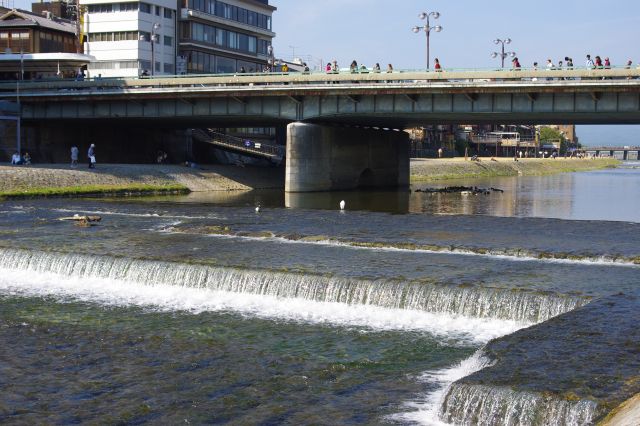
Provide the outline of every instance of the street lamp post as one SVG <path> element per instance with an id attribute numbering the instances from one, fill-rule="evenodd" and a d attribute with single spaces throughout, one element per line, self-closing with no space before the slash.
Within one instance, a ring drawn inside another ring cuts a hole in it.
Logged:
<path id="1" fill-rule="evenodd" d="M 501 53 L 495 52 L 494 51 L 491 55 L 492 58 L 500 57 L 501 59 L 501 68 L 504 68 L 504 61 L 507 56 L 514 57 L 516 56 L 516 52 L 511 51 L 509 52 L 505 52 L 505 44 L 510 44 L 512 40 L 509 38 L 507 38 L 503 40 L 502 39 L 498 39 L 494 40 L 494 44 L 499 45 L 497 44 L 501 44 Z"/>
<path id="2" fill-rule="evenodd" d="M 155 53 L 154 46 L 155 42 L 159 40 L 159 35 L 155 32 L 162 26 L 157 22 L 153 24 L 150 36 L 148 41 L 151 43 L 151 75 L 153 76 L 155 73 Z M 146 35 L 140 35 L 140 41 L 147 41 Z"/>
<path id="3" fill-rule="evenodd" d="M 426 20 L 426 24 L 422 26 L 415 26 L 411 29 L 416 34 L 424 30 L 426 37 L 426 50 L 427 66 L 427 70 L 431 69 L 430 68 L 430 42 L 430 34 L 431 30 L 438 32 L 442 31 L 443 27 L 439 25 L 431 26 L 430 23 L 430 17 L 433 17 L 433 19 L 438 19 L 441 13 L 437 12 L 423 12 L 419 14 L 419 19 Z"/>

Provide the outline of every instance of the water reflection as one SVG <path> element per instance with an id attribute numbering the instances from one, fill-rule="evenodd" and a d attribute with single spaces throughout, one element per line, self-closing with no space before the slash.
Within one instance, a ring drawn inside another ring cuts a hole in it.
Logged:
<path id="1" fill-rule="evenodd" d="M 569 173 L 549 176 L 505 177 L 477 179 L 466 179 L 432 182 L 413 185 L 410 190 L 386 191 L 352 191 L 309 193 L 285 193 L 280 190 L 226 191 L 195 193 L 184 196 L 146 198 L 142 200 L 157 203 L 182 203 L 213 204 L 227 206 L 253 206 L 260 205 L 266 208 L 280 208 L 330 210 L 337 210 L 341 200 L 345 200 L 347 210 L 375 211 L 402 214 L 406 213 L 453 215 L 481 215 L 511 217 L 540 217 L 579 220 L 602 220 L 640 222 L 640 198 L 636 195 L 640 189 L 640 162 L 626 162 L 620 168 L 586 172 Z M 476 186 L 482 188 L 498 188 L 504 191 L 477 195 L 463 195 L 459 193 L 428 193 L 415 191 L 430 188 L 442 188 L 448 186 Z"/>
<path id="2" fill-rule="evenodd" d="M 345 200 L 347 210 L 362 210 L 395 213 L 408 213 L 410 210 L 410 197 L 413 196 L 408 189 L 397 191 L 359 191 L 337 192 L 307 193 L 285 193 L 285 206 L 289 208 L 312 209 L 339 209 L 339 204 L 341 200 Z"/>

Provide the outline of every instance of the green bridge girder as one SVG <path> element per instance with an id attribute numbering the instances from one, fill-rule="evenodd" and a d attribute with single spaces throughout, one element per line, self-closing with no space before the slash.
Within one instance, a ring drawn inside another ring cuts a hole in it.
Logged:
<path id="1" fill-rule="evenodd" d="M 390 128 L 404 128 L 417 125 L 455 123 L 588 123 L 597 124 L 640 123 L 640 69 L 609 69 L 603 70 L 512 71 L 488 72 L 421 72 L 349 74 L 316 74 L 213 76 L 196 76 L 150 79 L 114 79 L 110 80 L 0 83 L 0 99 L 16 99 L 16 86 L 20 85 L 21 118 L 26 121 L 57 120 L 99 120 L 162 121 L 163 125 L 197 126 L 202 124 L 232 126 L 267 126 L 298 122 L 331 123 Z"/>

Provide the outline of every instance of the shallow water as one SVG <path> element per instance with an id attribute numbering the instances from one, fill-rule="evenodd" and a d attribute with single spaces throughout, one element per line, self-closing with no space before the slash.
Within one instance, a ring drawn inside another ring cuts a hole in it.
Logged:
<path id="1" fill-rule="evenodd" d="M 506 192 L 476 196 L 398 192 L 358 192 L 294 195 L 270 191 L 182 196 L 166 198 L 17 200 L 0 203 L 0 389 L 0 422 L 19 423 L 128 422 L 263 424 L 368 424 L 384 422 L 435 423 L 439 396 L 456 375 L 478 369 L 479 365 L 454 368 L 490 340 L 613 293 L 635 293 L 640 283 L 640 200 L 627 195 L 640 184 L 640 170 L 629 165 L 621 169 L 530 178 L 491 179 L 472 185 L 501 188 Z M 75 214 L 99 214 L 103 220 L 95 226 L 80 227 L 58 218 Z M 347 200 L 346 212 L 336 209 L 341 198 Z"/>

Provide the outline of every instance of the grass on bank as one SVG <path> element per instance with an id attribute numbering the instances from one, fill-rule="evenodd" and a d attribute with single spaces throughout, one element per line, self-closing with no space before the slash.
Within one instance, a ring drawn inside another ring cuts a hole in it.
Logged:
<path id="1" fill-rule="evenodd" d="M 60 197 L 91 196 L 95 195 L 106 196 L 157 195 L 155 194 L 186 194 L 191 191 L 185 186 L 178 184 L 155 185 L 147 184 L 131 183 L 133 184 L 111 185 L 85 185 L 61 187 L 39 187 L 19 188 L 0 192 L 0 199 L 24 198 L 37 197 Z"/>
<path id="2" fill-rule="evenodd" d="M 410 182 L 417 182 L 441 180 L 497 177 L 520 176 L 541 176 L 562 173 L 574 172 L 613 168 L 620 164 L 620 160 L 608 158 L 606 159 L 574 159 L 570 160 L 560 159 L 531 162 L 521 161 L 517 162 L 500 160 L 495 162 L 486 161 L 480 162 L 463 162 L 459 163 L 428 166 L 424 166 L 415 173 L 411 173 Z"/>

